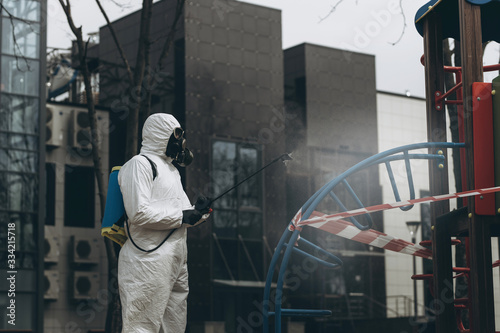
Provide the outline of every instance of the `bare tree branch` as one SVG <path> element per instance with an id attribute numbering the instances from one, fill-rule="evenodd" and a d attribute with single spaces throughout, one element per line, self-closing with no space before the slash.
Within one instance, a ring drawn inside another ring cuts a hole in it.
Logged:
<path id="1" fill-rule="evenodd" d="M 177 25 L 180 18 L 182 14 L 185 2 L 185 0 L 177 0 L 176 9 L 173 22 L 166 39 L 162 49 L 162 51 L 158 60 L 158 64 L 160 69 L 162 68 L 162 63 L 164 59 L 168 56 L 171 45 L 174 39 Z"/>
<path id="2" fill-rule="evenodd" d="M 78 53 L 82 76 L 83 76 L 87 103 L 88 114 L 91 132 L 90 139 L 92 147 L 92 155 L 94 167 L 94 172 L 98 187 L 98 194 L 100 202 L 100 214 L 104 217 L 104 209 L 106 201 L 106 195 L 104 189 L 104 183 L 100 153 L 98 148 L 99 134 L 97 126 L 97 118 L 93 96 L 89 70 L 88 69 L 86 55 L 86 47 L 83 42 L 82 31 L 82 27 L 76 27 L 72 17 L 70 0 L 58 0 L 65 13 L 68 23 L 72 31 L 76 38 Z M 108 263 L 108 272 L 109 276 L 108 283 L 108 289 L 115 288 L 112 285 L 113 268 L 117 267 L 118 262 L 113 243 L 110 239 L 104 238 Z M 119 307 L 119 295 L 116 293 L 112 295 L 112 301 L 108 305 L 108 313 L 111 313 L 110 306 L 116 307 L 116 301 Z M 118 333 L 121 329 L 121 321 L 112 329 Z"/>
<path id="3" fill-rule="evenodd" d="M 400 36 L 395 42 L 391 43 L 389 43 L 393 46 L 394 46 L 400 42 L 403 37 L 407 26 L 406 22 L 406 18 L 402 5 L 403 0 L 400 0 L 399 5 L 401 10 L 401 14 L 403 18 L 403 28 L 401 32 Z"/>
<path id="4" fill-rule="evenodd" d="M 406 16 L 404 12 L 402 4 L 403 0 L 399 0 L 399 6 L 401 10 L 401 14 L 403 18 L 403 28 L 399 37 L 395 42 L 389 42 L 390 44 L 394 46 L 400 42 L 404 35 L 407 26 L 406 21 Z M 321 17 L 319 23 L 320 23 L 326 19 L 335 12 L 337 8 L 340 4 L 344 2 L 344 0 L 338 0 L 338 2 L 334 5 L 332 7 L 325 17 Z M 355 1 L 356 7 L 358 4 L 358 0 Z"/>
<path id="5" fill-rule="evenodd" d="M 106 22 L 116 46 L 126 69 L 127 69 L 128 78 L 131 84 L 134 82 L 132 71 L 132 70 L 127 59 L 125 55 L 125 53 L 121 45 L 118 40 L 115 30 L 112 25 L 106 12 L 102 6 L 100 0 L 95 0 L 102 14 L 106 21 Z"/>
<path id="6" fill-rule="evenodd" d="M 101 217 L 104 213 L 105 199 L 104 191 L 101 191 L 104 187 L 102 172 L 101 160 L 98 147 L 98 134 L 96 116 L 95 107 L 89 73 L 86 60 L 86 47 L 83 42 L 82 31 L 81 27 L 76 27 L 72 17 L 70 0 L 66 0 L 66 4 L 63 0 L 59 0 L 60 3 L 66 15 L 68 23 L 75 36 L 77 39 L 78 52 L 81 70 L 84 80 L 85 89 L 87 100 L 87 104 L 89 113 L 89 117 L 91 132 L 90 140 L 92 145 L 92 153 L 96 178 L 98 184 L 100 201 L 101 201 Z"/>
<path id="7" fill-rule="evenodd" d="M 185 3 L 185 0 L 177 0 L 174 16 L 173 22 L 164 42 L 157 64 L 157 68 L 161 71 L 163 61 L 169 54 L 170 49 L 174 40 L 177 29 L 177 25 L 179 20 L 182 15 Z M 151 70 L 152 69 L 148 68 L 148 76 L 146 91 L 147 94 L 146 99 L 142 106 L 144 112 L 141 121 L 142 122 L 150 115 L 151 111 L 151 100 L 153 92 L 152 86 L 155 79 L 155 75 L 151 75 Z"/>
<path id="8" fill-rule="evenodd" d="M 129 105 L 130 111 L 127 116 L 126 129 L 126 144 L 125 159 L 127 160 L 137 153 L 138 140 L 139 114 L 141 108 L 150 110 L 150 95 L 153 72 L 149 64 L 151 42 L 150 37 L 150 31 L 152 12 L 152 0 L 143 0 L 142 5 L 137 53 L 134 67 L 131 67 L 126 55 L 119 41 L 115 30 L 99 0 L 95 0 L 110 29 L 111 35 L 122 60 L 117 62 L 124 65 L 113 64 L 117 67 L 124 68 L 129 82 L 129 92 L 131 99 Z M 70 0 L 58 0 L 65 13 L 69 25 L 77 40 L 78 55 L 84 81 L 89 113 L 91 124 L 95 119 L 95 108 L 92 96 L 92 90 L 86 56 L 88 44 L 83 41 L 81 27 L 76 27 L 72 17 Z M 120 302 L 118 293 L 114 293 L 111 301 L 108 306 L 108 313 L 106 321 L 106 332 L 119 332 L 121 328 Z M 167 35 L 158 61 L 159 67 L 166 57 L 175 37 L 175 28 L 182 15 L 185 0 L 178 0 L 171 30 Z M 118 249 L 114 248 L 112 243 L 109 239 L 105 239 L 108 262 L 108 271 L 109 277 L 114 276 L 112 271 L 116 271 Z M 94 163 L 96 171 L 96 178 L 100 173 L 100 167 L 97 163 L 101 162 L 94 157 Z M 94 137 L 92 136 L 93 153 L 97 151 L 97 146 L 94 146 Z M 102 199 L 100 194 L 101 209 L 106 206 Z M 112 280 L 108 280 L 108 285 L 111 289 Z M 145 80 L 145 70 L 147 70 L 147 75 Z M 123 69 L 116 72 L 123 73 Z"/>
<path id="9" fill-rule="evenodd" d="M 14 56 L 16 60 L 16 66 L 18 71 L 23 72 L 25 71 L 19 67 L 19 62 L 20 54 L 25 63 L 27 71 L 31 71 L 31 67 L 27 58 L 23 56 L 23 53 L 17 41 L 17 38 L 15 32 L 15 27 L 14 20 L 17 20 L 26 24 L 30 29 L 33 33 L 39 34 L 39 32 L 35 30 L 31 27 L 32 22 L 16 16 L 14 15 L 0 2 L 0 14 L 3 10 L 7 15 L 8 19 L 9 19 L 12 30 L 12 36 L 14 44 Z"/>
<path id="10" fill-rule="evenodd" d="M 322 18 L 320 17 L 319 23 L 320 23 L 326 19 L 332 14 L 334 13 L 339 5 L 345 1 L 343 0 L 338 0 L 338 2 L 333 6 L 331 8 L 329 12 L 326 16 L 322 17 Z M 356 0 L 356 4 L 357 6 L 357 2 Z"/>
<path id="11" fill-rule="evenodd" d="M 123 11 L 123 10 L 128 9 L 133 7 L 133 5 L 129 3 L 128 5 L 126 4 L 119 3 L 115 0 L 108 0 L 112 3 Z"/>
<path id="12" fill-rule="evenodd" d="M 139 114 L 144 96 L 143 84 L 146 61 L 149 56 L 149 50 L 151 45 L 150 38 L 150 34 L 152 11 L 152 0 L 143 0 L 141 15 L 139 36 L 138 45 L 131 92 L 137 104 L 127 120 L 127 132 L 125 154 L 125 158 L 128 159 L 132 158 L 138 152 L 138 135 L 140 122 L 139 121 Z"/>

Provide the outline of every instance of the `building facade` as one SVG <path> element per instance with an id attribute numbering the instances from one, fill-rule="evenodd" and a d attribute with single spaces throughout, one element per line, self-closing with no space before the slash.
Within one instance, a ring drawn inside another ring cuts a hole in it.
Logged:
<path id="1" fill-rule="evenodd" d="M 383 151 L 408 144 L 423 142 L 427 142 L 427 133 L 425 99 L 410 97 L 381 92 L 377 92 L 377 115 L 379 150 Z M 386 251 L 385 255 L 386 269 L 387 303 L 389 308 L 395 311 L 388 311 L 388 316 L 393 317 L 399 314 L 411 315 L 413 311 L 413 281 L 409 278 L 412 274 L 412 262 L 407 256 L 392 252 Z M 425 222 L 425 208 L 429 208 L 424 204 L 413 208 L 409 211 L 393 210 L 383 212 L 385 230 L 390 235 L 404 240 L 411 241 L 410 235 L 405 222 L 410 221 L 418 221 Z M 411 164 L 415 187 L 416 198 L 427 196 L 429 189 L 428 162 L 424 160 L 413 160 Z M 401 192 L 402 198 L 409 197 L 408 183 L 406 177 L 406 172 L 403 164 L 396 162 L 393 166 L 396 175 L 395 180 Z M 383 203 L 394 202 L 395 200 L 385 166 L 380 166 L 380 178 L 383 185 Z M 426 303 L 424 299 L 424 289 L 423 282 L 418 281 L 417 286 L 417 299 L 419 306 L 419 314 L 424 315 L 424 304 L 429 307 L 430 298 Z M 417 242 L 426 239 L 430 239 L 430 219 L 427 224 L 422 225 L 418 231 Z M 417 258 L 417 273 L 422 275 L 424 262 L 430 264 L 425 273 L 432 273 L 432 264 L 429 260 Z"/>
<path id="2" fill-rule="evenodd" d="M 285 100 L 290 125 L 287 129 L 287 149 L 294 152 L 297 159 L 287 170 L 287 219 L 291 219 L 311 195 L 321 188 L 324 184 L 364 159 L 378 152 L 378 138 L 375 77 L 375 58 L 369 54 L 349 53 L 347 58 L 345 51 L 309 44 L 301 44 L 284 51 L 285 85 Z M 385 288 L 384 253 L 378 249 L 310 228 L 305 228 L 300 235 L 341 258 L 344 264 L 342 269 L 319 268 L 311 274 L 310 278 L 304 281 L 296 292 L 287 296 L 293 308 L 333 309 L 333 317 L 320 320 L 308 319 L 306 331 L 336 328 L 344 320 L 368 320 L 385 318 Z M 347 181 L 365 206 L 380 203 L 381 197 L 378 170 L 371 168 L 354 174 Z M 344 186 L 334 189 L 335 194 L 348 209 L 359 208 Z M 315 209 L 325 213 L 332 213 L 342 209 L 331 197 L 325 200 Z M 373 215 L 374 229 L 381 231 L 384 229 L 380 215 Z M 300 261 L 291 265 L 300 265 Z"/>
<path id="3" fill-rule="evenodd" d="M 172 113 L 185 129 L 188 146 L 194 153 L 195 159 L 189 167 L 180 170 L 187 194 L 193 202 L 198 195 L 202 194 L 213 198 L 285 152 L 285 133 L 281 116 L 283 112 L 283 52 L 281 46 L 281 11 L 234 1 L 204 1 L 186 2 L 169 55 L 157 66 L 162 47 L 161 43 L 153 43 L 151 51 L 152 90 L 151 111 Z M 188 236 L 190 284 L 190 293 L 188 303 L 188 330 L 193 332 L 210 327 L 225 326 L 226 332 L 236 332 L 256 309 L 254 301 L 262 298 L 264 279 L 272 249 L 282 229 L 287 223 L 285 216 L 285 166 L 276 164 L 229 193 L 214 204 L 211 222 L 189 230 Z M 100 42 L 98 47 L 100 104 L 110 108 L 110 119 L 114 130 L 110 135 L 111 154 L 110 165 L 124 164 L 123 144 L 125 136 L 125 114 L 134 99 L 129 93 L 117 52 L 108 29 L 104 26 L 100 31 Z M 135 63 L 140 13 L 136 12 L 112 23 L 131 63 Z M 173 2 L 162 1 L 154 4 L 151 31 L 151 40 L 160 40 L 168 33 L 175 8 Z"/>
<path id="4" fill-rule="evenodd" d="M 148 89 L 152 92 L 151 111 L 172 113 L 185 129 L 189 147 L 195 154 L 193 165 L 180 170 L 186 191 L 192 200 L 201 194 L 213 197 L 240 181 L 284 152 L 293 152 L 294 160 L 287 166 L 275 165 L 216 202 L 210 222 L 189 231 L 190 294 L 188 304 L 188 332 L 198 332 L 216 329 L 235 332 L 247 329 L 259 331 L 263 282 L 275 244 L 288 223 L 305 201 L 326 182 L 360 161 L 381 151 L 388 144 L 380 132 L 389 130 L 377 124 L 377 109 L 386 109 L 383 97 L 377 98 L 375 83 L 375 60 L 373 56 L 343 51 L 310 44 L 303 44 L 281 51 L 281 14 L 278 10 L 232 1 L 222 2 L 206 0 L 186 3 L 169 55 L 157 66 L 162 47 L 160 42 L 152 43 L 150 70 L 153 74 Z M 334 309 L 334 316 L 326 321 L 307 320 L 288 324 L 306 331 L 327 330 L 356 320 L 366 326 L 383 323 L 390 314 L 392 296 L 411 296 L 410 270 L 406 270 L 404 290 L 395 288 L 404 274 L 402 269 L 394 282 L 392 259 L 385 259 L 389 253 L 332 235 L 305 230 L 303 236 L 343 259 L 344 270 L 317 269 L 308 276 L 296 291 L 288 293 L 286 306 Z M 135 100 L 129 90 L 125 72 L 107 27 L 101 27 L 98 42 L 89 51 L 93 68 L 99 68 L 99 103 L 109 109 L 110 128 L 110 166 L 124 164 L 125 122 Z M 381 187 L 382 177 L 376 167 L 358 174 L 349 182 L 365 206 L 386 202 Z M 135 12 L 112 23 L 130 62 L 134 66 L 139 34 L 140 12 Z M 154 4 L 151 32 L 152 40 L 159 41 L 168 33 L 175 8 L 172 2 L 162 1 Z M 375 229 L 390 233 L 380 214 L 374 214 Z M 330 199 L 317 208 L 326 213 L 339 209 Z M 344 188 L 337 196 L 348 205 L 355 205 Z M 401 254 L 396 260 L 409 259 Z"/>
<path id="5" fill-rule="evenodd" d="M 407 144 L 423 142 L 427 142 L 426 102 L 424 98 L 412 97 L 385 92 L 377 92 L 377 118 L 379 150 L 382 151 Z M 387 251 L 385 255 L 386 272 L 387 306 L 394 311 L 387 312 L 388 317 L 394 317 L 400 314 L 407 315 L 414 312 L 413 299 L 417 298 L 417 311 L 424 321 L 432 322 L 433 318 L 429 310 L 433 304 L 433 299 L 429 292 L 427 282 L 417 281 L 417 296 L 413 294 L 412 287 L 413 281 L 408 278 L 413 274 L 411 262 L 407 256 Z M 422 223 L 418 231 L 417 242 L 431 239 L 431 229 L 428 204 L 421 204 L 406 212 L 395 210 L 383 212 L 385 230 L 388 234 L 405 240 L 410 241 L 410 235 L 405 224 L 408 221 L 418 221 Z M 412 160 L 412 167 L 416 197 L 424 197 L 429 195 L 429 188 L 428 163 L 424 161 Z M 381 167 L 380 174 L 380 179 L 383 186 L 383 202 L 387 203 L 395 200 L 390 186 L 385 167 Z M 449 151 L 447 157 L 446 164 L 449 176 L 449 193 L 457 193 L 453 171 L 453 152 Z M 432 274 L 432 261 L 417 257 L 416 274 Z M 499 271 L 493 269 L 495 293 L 495 315 L 498 319 L 500 311 L 498 306 L 500 290 L 498 280 Z M 396 179 L 397 184 L 402 194 L 408 196 L 408 185 L 405 172 L 398 172 Z M 494 261 L 499 258 L 498 242 L 492 241 L 492 256 Z M 457 208 L 456 200 L 450 200 L 451 209 Z M 404 165 L 395 166 L 395 170 L 404 170 Z M 447 141 L 451 141 L 451 135 L 448 130 Z M 459 280 L 455 284 L 465 282 Z"/>
<path id="6" fill-rule="evenodd" d="M 47 113 L 45 150 L 46 208 L 44 250 L 44 328 L 44 332 L 86 331 L 90 329 L 100 329 L 104 327 L 109 297 L 107 260 L 103 239 L 100 234 L 101 224 L 101 206 L 89 138 L 90 131 L 87 108 L 80 104 L 56 103 L 47 103 Z M 98 146 L 104 178 L 104 189 L 107 189 L 109 145 L 108 135 L 109 127 L 108 111 L 97 109 L 97 131 L 99 135 Z"/>
<path id="7" fill-rule="evenodd" d="M 45 133 L 42 129 L 45 122 L 45 104 L 46 0 L 24 0 L 22 1 L 2 1 L 0 21 L 1 30 L 0 41 L 0 175 L 0 270 L 2 274 L 0 285 L 0 329 L 42 331 L 43 319 L 43 254 L 41 250 L 43 242 L 43 222 L 45 217 L 44 196 L 45 183 L 44 164 L 44 143 Z"/>
<path id="8" fill-rule="evenodd" d="M 189 329 L 195 330 L 220 322 L 229 333 L 250 327 L 258 330 L 252 317 L 259 309 L 264 278 L 273 248 L 287 223 L 309 196 L 327 181 L 356 163 L 378 152 L 374 56 L 352 53 L 346 58 L 344 51 L 306 44 L 282 52 L 281 47 L 281 15 L 279 11 L 254 5 L 230 1 L 219 7 L 208 1 L 187 4 L 168 57 L 155 67 L 162 45 L 158 43 L 152 45 L 151 53 L 153 77 L 152 112 L 166 112 L 175 115 L 185 130 L 189 145 L 196 155 L 192 165 L 181 171 L 188 195 L 193 199 L 200 194 L 215 196 L 238 182 L 283 152 L 293 152 L 295 160 L 287 166 L 276 165 L 230 193 L 215 204 L 211 222 L 189 232 L 189 268 L 190 272 Z M 339 273 L 319 269 L 303 284 L 296 295 L 290 295 L 290 302 L 343 309 L 331 321 L 348 319 L 346 311 L 353 306 L 359 306 L 355 319 L 385 317 L 386 311 L 377 304 L 385 304 L 385 274 L 383 253 L 373 248 L 326 235 L 311 234 L 312 240 L 343 258 L 349 268 Z M 100 42 L 93 50 L 100 65 L 99 102 L 110 109 L 110 120 L 114 130 L 110 135 L 110 166 L 123 164 L 126 113 L 132 105 L 133 98 L 127 91 L 125 75 L 108 29 L 104 26 L 99 33 Z M 140 12 L 120 19 L 113 24 L 132 64 L 136 53 Z M 381 201 L 378 171 L 374 169 L 357 176 L 352 182 L 366 206 Z M 172 3 L 160 2 L 154 5 L 151 35 L 158 40 L 167 33 L 174 8 Z M 375 219 L 379 231 L 384 229 L 379 215 Z M 298 326 L 314 330 L 317 323 Z M 331 208 L 328 203 L 323 207 L 327 213 Z"/>

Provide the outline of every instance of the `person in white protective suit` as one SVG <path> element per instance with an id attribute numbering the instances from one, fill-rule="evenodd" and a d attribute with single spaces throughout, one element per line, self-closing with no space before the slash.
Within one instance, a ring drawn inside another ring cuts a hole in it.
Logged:
<path id="1" fill-rule="evenodd" d="M 192 159 L 192 154 L 185 146 L 185 140 L 179 123 L 172 115 L 159 113 L 151 115 L 144 124 L 142 135 L 143 140 L 140 153 L 123 165 L 118 174 L 118 180 L 123 198 L 129 226 L 129 237 L 135 242 L 126 241 L 119 255 L 118 273 L 119 291 L 122 305 L 123 333 L 135 332 L 139 333 L 154 332 L 177 333 L 185 332 L 187 317 L 187 307 L 188 285 L 186 228 L 200 224 L 209 217 L 209 211 L 200 212 L 193 207 L 183 189 L 179 173 L 173 163 L 177 163 L 182 166 L 189 164 Z M 157 246 L 167 239 L 158 249 L 152 252 L 144 252 Z M 153 165 L 148 159 L 156 164 L 157 174 L 153 177 Z"/>

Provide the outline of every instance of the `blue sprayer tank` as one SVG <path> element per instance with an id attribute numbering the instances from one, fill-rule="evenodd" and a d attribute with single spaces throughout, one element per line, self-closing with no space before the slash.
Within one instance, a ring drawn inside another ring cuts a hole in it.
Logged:
<path id="1" fill-rule="evenodd" d="M 124 222 L 126 218 L 122 194 L 118 182 L 118 174 L 121 167 L 117 166 L 112 168 L 109 178 L 105 209 L 104 216 L 102 220 L 101 231 L 101 235 L 109 238 L 122 246 L 127 239 L 124 227 Z"/>

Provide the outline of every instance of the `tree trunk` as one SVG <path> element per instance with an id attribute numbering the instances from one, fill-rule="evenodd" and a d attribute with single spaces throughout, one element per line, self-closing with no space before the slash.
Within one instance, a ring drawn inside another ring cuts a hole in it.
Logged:
<path id="1" fill-rule="evenodd" d="M 150 42 L 150 30 L 152 10 L 152 0 L 143 0 L 143 5 L 141 13 L 140 33 L 139 35 L 138 48 L 133 77 L 134 81 L 130 91 L 133 109 L 129 114 L 129 118 L 127 120 L 127 131 L 125 156 L 125 160 L 130 159 L 138 153 L 138 135 L 139 113 L 144 93 L 143 84 L 146 60 L 149 54 Z"/>
<path id="2" fill-rule="evenodd" d="M 98 144 L 100 139 L 100 134 L 97 128 L 97 120 L 91 85 L 90 74 L 87 66 L 86 57 L 86 45 L 84 45 L 81 27 L 77 28 L 74 24 L 71 13 L 71 6 L 69 0 L 65 4 L 63 0 L 58 0 L 65 12 L 70 27 L 75 36 L 78 50 L 78 57 L 80 64 L 80 68 L 84 81 L 91 135 L 92 154 L 95 174 L 97 182 L 101 216 L 104 216 L 106 198 L 100 153 L 98 148 Z M 104 238 L 108 262 L 108 275 L 111 279 L 113 268 L 117 268 L 117 256 L 114 250 L 112 241 L 107 238 Z M 121 308 L 116 306 L 119 301 L 118 289 L 112 287 L 108 280 L 108 288 L 110 299 L 108 299 L 108 318 L 111 308 L 121 312 Z M 121 333 L 121 313 L 118 319 L 114 321 L 114 325 L 106 326 L 106 332 L 111 333 Z"/>
<path id="3" fill-rule="evenodd" d="M 127 132 L 125 158 L 126 161 L 138 153 L 138 131 L 143 122 L 139 122 L 139 113 L 142 108 L 144 119 L 150 114 L 150 84 L 151 70 L 149 65 L 150 33 L 152 10 L 152 0 L 143 0 L 138 47 L 134 69 L 132 70 L 111 23 L 99 0 L 95 0 L 109 27 L 111 34 L 121 58 L 127 71 L 130 87 L 129 91 L 130 97 L 130 110 L 127 121 Z M 83 39 L 81 27 L 76 28 L 72 17 L 70 0 L 58 0 L 64 11 L 69 25 L 77 40 L 78 56 L 84 81 L 92 138 L 92 152 L 96 179 L 97 179 L 101 212 L 103 217 L 106 198 L 101 160 L 97 146 L 99 138 L 94 101 L 92 97 L 92 90 L 90 76 L 86 61 L 86 47 Z M 120 333 L 122 329 L 121 306 L 118 288 L 118 258 L 120 247 L 107 238 L 104 238 L 108 262 L 108 305 L 105 332 L 110 333 Z M 177 0 L 177 5 L 171 30 L 168 34 L 160 56 L 158 68 L 161 68 L 161 62 L 166 56 L 174 38 L 175 28 L 183 10 L 185 0 Z M 148 76 L 143 75 L 148 66 Z"/>

